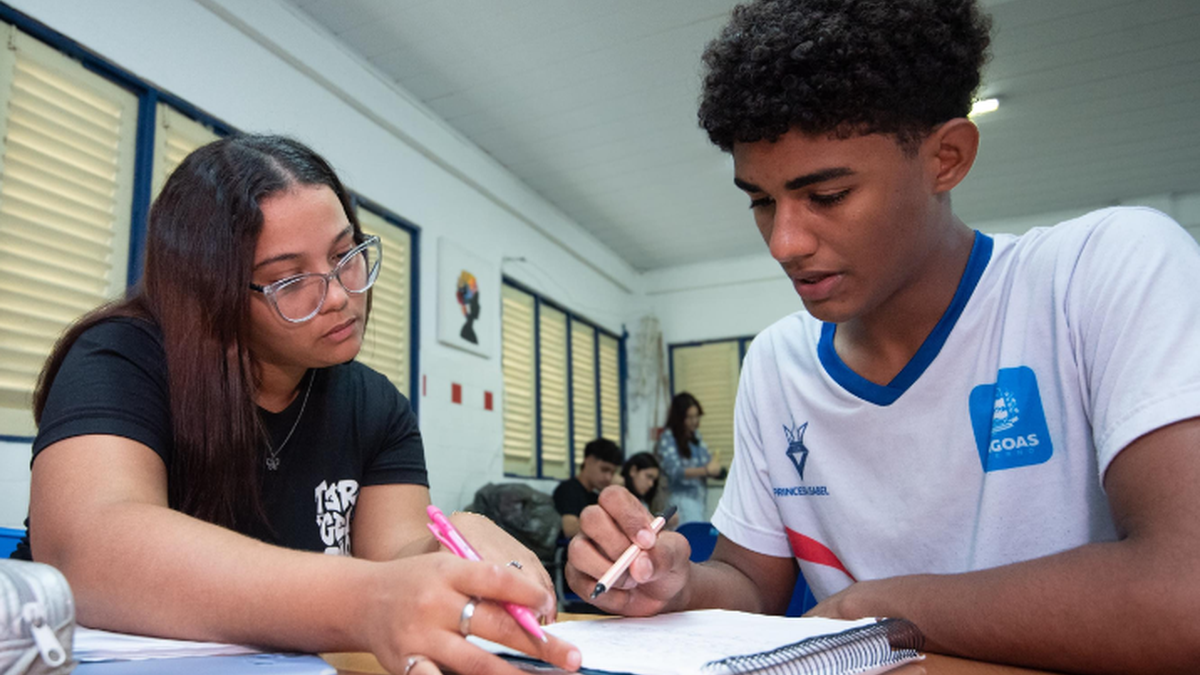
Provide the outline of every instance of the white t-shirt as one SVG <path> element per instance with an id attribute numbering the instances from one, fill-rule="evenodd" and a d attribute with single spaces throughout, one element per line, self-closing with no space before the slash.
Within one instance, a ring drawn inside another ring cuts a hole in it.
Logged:
<path id="1" fill-rule="evenodd" d="M 735 455 L 729 480 L 713 521 L 723 535 L 747 549 L 771 556 L 795 556 L 816 598 L 825 598 L 856 581 L 916 573 L 960 573 L 1026 560 L 1116 537 L 1102 483 L 1104 471 L 1119 452 L 1138 437 L 1173 422 L 1200 416 L 1200 247 L 1176 222 L 1149 208 L 1111 208 L 1017 237 L 976 235 L 970 260 L 951 306 L 906 368 L 887 387 L 871 383 L 847 368 L 831 346 L 835 328 L 802 312 L 780 320 L 754 339 L 744 362 L 735 415 Z"/>

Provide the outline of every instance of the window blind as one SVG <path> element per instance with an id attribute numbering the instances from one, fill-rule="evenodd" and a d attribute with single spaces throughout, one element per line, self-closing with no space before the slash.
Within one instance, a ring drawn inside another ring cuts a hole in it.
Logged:
<path id="1" fill-rule="evenodd" d="M 408 231 L 393 224 L 374 212 L 360 207 L 356 211 L 364 233 L 380 237 L 383 249 L 382 268 L 372 291 L 372 307 L 363 346 L 358 360 L 388 377 L 401 393 L 411 399 L 411 316 L 412 310 L 410 282 L 411 272 L 412 236 Z"/>
<path id="2" fill-rule="evenodd" d="M 601 418 L 600 423 L 600 435 L 616 442 L 624 448 L 621 421 L 619 358 L 618 339 L 602 333 L 598 336 L 599 344 L 599 382 Z"/>
<path id="3" fill-rule="evenodd" d="M 31 435 L 35 432 L 30 404 L 38 373 L 60 333 L 79 316 L 122 293 L 126 284 L 138 100 L 130 92 L 83 68 L 81 64 L 12 27 L 1 24 L 8 40 L 0 53 L 0 209 L 0 434 Z"/>
<path id="4" fill-rule="evenodd" d="M 504 438 L 503 443 L 504 469 L 506 473 L 531 476 L 536 474 L 536 440 L 535 379 L 536 375 L 534 354 L 535 338 L 535 301 L 534 296 L 502 283 L 501 340 L 502 373 L 504 386 L 503 403 Z"/>
<path id="5" fill-rule="evenodd" d="M 672 350 L 675 393 L 686 391 L 695 396 L 704 411 L 700 431 L 709 449 L 720 461 L 723 466 L 729 467 L 733 456 L 733 418 L 740 368 L 738 341 L 734 340 L 692 346 L 678 347 Z"/>
<path id="6" fill-rule="evenodd" d="M 170 174 L 174 171 L 187 155 L 196 149 L 219 138 L 216 133 L 167 104 L 159 102 L 156 113 L 155 155 L 152 182 L 152 200 L 157 197 Z"/>
<path id="7" fill-rule="evenodd" d="M 571 379 L 572 393 L 572 413 L 574 428 L 574 457 L 576 469 L 582 464 L 585 444 L 598 437 L 597 412 L 596 408 L 597 394 L 595 358 L 595 330 L 592 326 L 572 319 L 570 325 L 572 375 Z"/>
<path id="8" fill-rule="evenodd" d="M 565 313 L 544 303 L 539 307 L 540 409 L 542 476 L 564 479 L 569 477 L 569 441 L 567 379 L 567 317 Z"/>

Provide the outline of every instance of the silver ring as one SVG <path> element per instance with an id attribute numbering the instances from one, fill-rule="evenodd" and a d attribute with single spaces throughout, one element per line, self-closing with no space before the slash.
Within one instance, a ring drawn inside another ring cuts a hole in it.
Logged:
<path id="1" fill-rule="evenodd" d="M 419 663 L 428 660 L 427 657 L 419 655 L 413 655 L 408 657 L 406 664 L 403 670 L 403 675 L 409 675 L 410 671 Z"/>
<path id="2" fill-rule="evenodd" d="M 515 560 L 510 560 L 507 564 L 507 566 L 513 567 L 519 570 L 523 569 L 523 565 L 519 561 Z"/>
<path id="3" fill-rule="evenodd" d="M 459 626 L 459 632 L 465 637 L 470 636 L 470 623 L 480 599 L 476 598 L 470 598 L 464 606 L 460 615 Z"/>

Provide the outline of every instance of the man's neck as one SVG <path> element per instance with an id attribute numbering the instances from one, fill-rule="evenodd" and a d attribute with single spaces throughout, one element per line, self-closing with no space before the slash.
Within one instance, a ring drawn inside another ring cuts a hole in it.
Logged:
<path id="1" fill-rule="evenodd" d="M 966 269 L 974 241 L 974 232 L 957 220 L 939 246 L 931 252 L 918 275 L 871 311 L 850 321 L 838 325 L 834 341 L 834 347 L 842 361 L 857 374 L 876 384 L 887 384 L 908 364 L 945 313 L 953 299 Z"/>

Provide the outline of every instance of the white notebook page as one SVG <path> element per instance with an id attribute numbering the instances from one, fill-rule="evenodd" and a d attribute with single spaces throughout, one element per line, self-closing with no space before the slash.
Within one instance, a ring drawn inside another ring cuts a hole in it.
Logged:
<path id="1" fill-rule="evenodd" d="M 723 610 L 700 610 L 642 618 L 609 619 L 564 622 L 545 627 L 548 632 L 579 647 L 583 656 L 583 668 L 640 675 L 698 675 L 705 664 L 725 657 L 763 652 L 811 637 L 840 632 L 877 621 L 871 618 L 852 621 L 816 618 L 789 618 Z M 481 644 L 496 653 L 517 654 L 513 649 L 479 640 Z"/>

